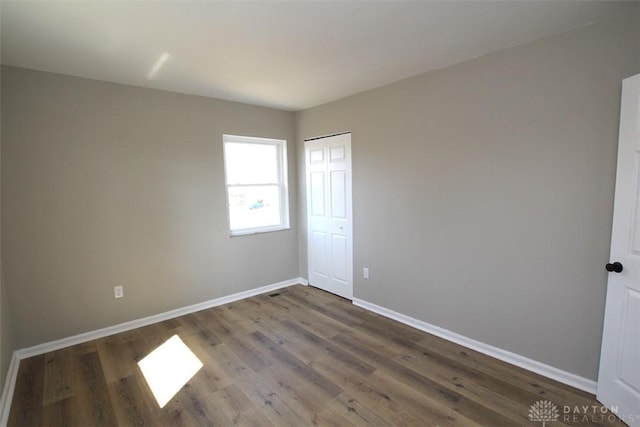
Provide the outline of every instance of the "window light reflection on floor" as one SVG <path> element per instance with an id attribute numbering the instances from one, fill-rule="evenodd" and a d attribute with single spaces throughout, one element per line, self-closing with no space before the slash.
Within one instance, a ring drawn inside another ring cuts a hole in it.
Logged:
<path id="1" fill-rule="evenodd" d="M 191 350 L 184 343 L 178 335 L 174 335 L 144 358 L 138 362 L 138 364 L 160 408 L 164 407 L 173 396 L 202 368 L 203 364 Z"/>

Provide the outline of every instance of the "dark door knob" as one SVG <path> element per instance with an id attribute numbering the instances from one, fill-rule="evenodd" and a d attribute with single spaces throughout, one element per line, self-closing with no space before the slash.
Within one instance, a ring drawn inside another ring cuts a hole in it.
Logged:
<path id="1" fill-rule="evenodd" d="M 606 266 L 606 270 L 609 272 L 614 272 L 619 273 L 623 271 L 623 265 L 619 262 L 616 262 L 612 263 L 607 263 Z"/>

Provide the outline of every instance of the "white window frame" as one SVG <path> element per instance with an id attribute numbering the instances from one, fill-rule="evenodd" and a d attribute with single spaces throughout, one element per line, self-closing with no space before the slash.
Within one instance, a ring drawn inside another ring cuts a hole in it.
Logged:
<path id="1" fill-rule="evenodd" d="M 223 156 L 227 202 L 228 229 L 230 236 L 238 236 L 286 230 L 290 229 L 289 218 L 288 181 L 287 144 L 286 140 L 258 137 L 254 137 L 223 134 L 223 147 L 224 151 Z M 229 189 L 232 187 L 255 186 L 274 186 L 275 184 L 279 189 L 280 213 L 281 223 L 276 225 L 263 227 L 255 227 L 236 230 L 231 230 L 231 217 L 230 194 Z M 261 144 L 276 146 L 277 152 L 277 156 L 278 182 L 274 183 L 238 184 L 230 184 L 227 180 L 226 147 L 228 143 Z"/>

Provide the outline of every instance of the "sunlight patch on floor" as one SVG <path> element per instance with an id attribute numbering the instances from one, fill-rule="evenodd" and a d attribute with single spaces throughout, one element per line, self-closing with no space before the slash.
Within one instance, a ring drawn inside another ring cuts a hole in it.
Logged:
<path id="1" fill-rule="evenodd" d="M 184 343 L 178 335 L 174 335 L 144 358 L 138 362 L 140 368 L 160 407 L 164 407 L 173 396 L 202 368 L 203 364 L 191 350 Z"/>

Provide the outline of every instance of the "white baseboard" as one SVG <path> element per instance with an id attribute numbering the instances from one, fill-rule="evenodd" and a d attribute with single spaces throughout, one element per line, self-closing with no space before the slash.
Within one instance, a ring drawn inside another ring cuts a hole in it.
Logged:
<path id="1" fill-rule="evenodd" d="M 184 307 L 104 328 L 68 337 L 22 349 L 16 350 L 13 354 L 7 374 L 3 391 L 0 401 L 0 426 L 6 426 L 13 396 L 20 360 L 27 358 L 112 335 L 167 320 L 184 315 L 229 303 L 297 284 L 308 286 L 308 280 L 300 277 L 268 285 Z"/>
<path id="2" fill-rule="evenodd" d="M 0 401 L 0 426 L 6 426 L 8 421 L 12 399 L 14 392 L 20 360 L 14 351 L 11 359 L 6 376 L 2 394 Z"/>
<path id="3" fill-rule="evenodd" d="M 108 327 L 49 342 L 23 349 L 17 350 L 19 359 L 22 359 L 42 354 L 85 342 L 138 328 L 217 306 L 233 302 L 286 287 L 296 284 L 300 284 L 307 285 L 307 280 L 300 278 L 295 278 L 284 281 L 241 292 L 188 306 L 176 309 Z"/>
<path id="4" fill-rule="evenodd" d="M 353 298 L 353 304 L 399 322 L 479 352 L 517 366 L 590 393 L 596 395 L 597 385 L 595 381 L 574 374 L 534 360 L 518 354 L 478 341 L 445 329 L 357 298 Z"/>

